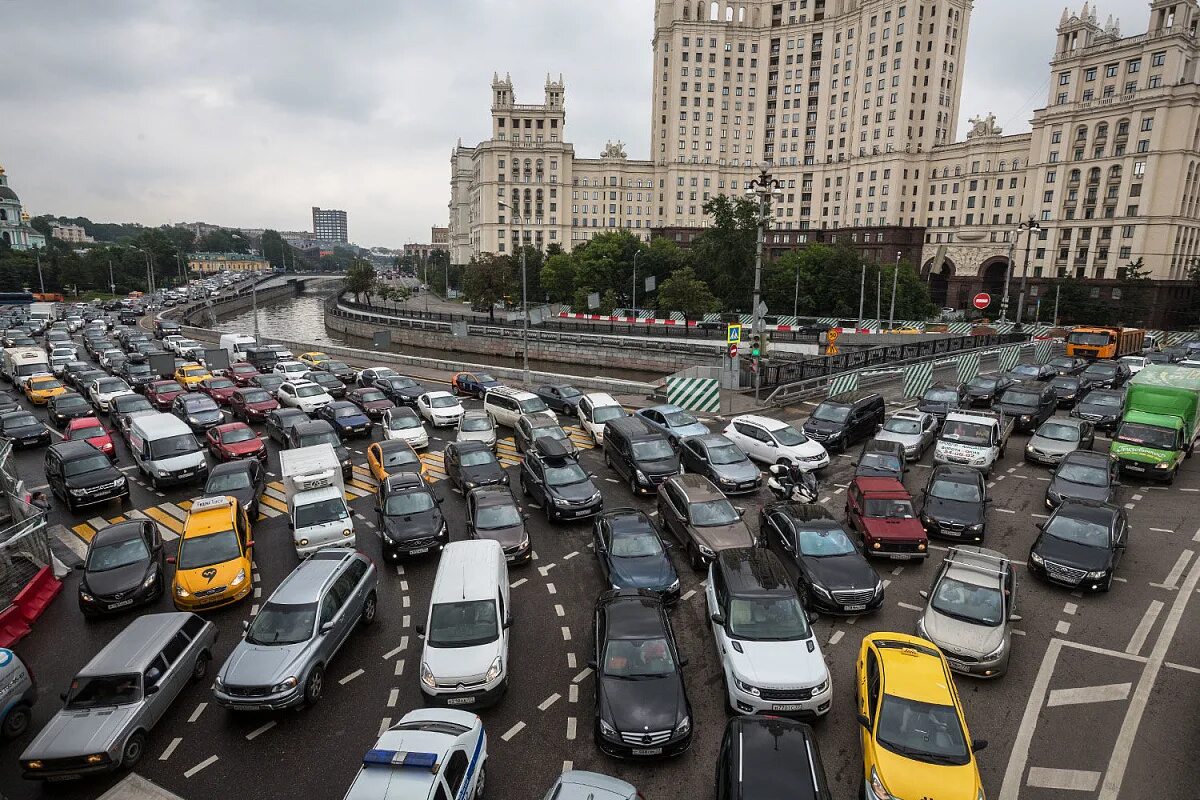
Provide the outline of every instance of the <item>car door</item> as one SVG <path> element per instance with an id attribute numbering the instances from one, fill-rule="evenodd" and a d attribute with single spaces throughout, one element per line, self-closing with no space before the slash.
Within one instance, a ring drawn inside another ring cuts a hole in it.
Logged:
<path id="1" fill-rule="evenodd" d="M 551 502 L 547 494 L 547 490 L 544 484 L 544 473 L 542 463 L 535 458 L 526 460 L 528 467 L 528 474 L 531 484 L 527 483 L 528 489 L 531 495 L 549 513 L 551 506 Z"/>
<path id="2" fill-rule="evenodd" d="M 734 423 L 734 431 L 740 435 L 738 443 L 750 457 L 760 461 L 768 462 L 773 461 L 759 429 L 755 426 L 748 423 Z"/>
<path id="3" fill-rule="evenodd" d="M 467 775 L 469 760 L 465 750 L 456 746 L 446 758 L 443 775 L 450 798 L 467 797 L 468 781 Z"/>
<path id="4" fill-rule="evenodd" d="M 922 421 L 922 427 L 920 443 L 920 453 L 923 454 L 928 447 L 932 444 L 936 437 L 937 429 L 937 419 L 927 414 Z"/>
<path id="5" fill-rule="evenodd" d="M 326 663 L 330 660 L 340 644 L 338 637 L 336 620 L 339 607 L 339 602 L 331 584 L 320 599 L 317 633 L 318 640 L 316 644 L 313 660 Z"/>
<path id="6" fill-rule="evenodd" d="M 686 529 L 687 521 L 686 501 L 681 491 L 672 484 L 668 484 L 662 495 L 665 500 L 661 514 L 664 518 L 667 525 L 680 542 L 687 545 L 690 540 Z"/>
<path id="7" fill-rule="evenodd" d="M 1090 422 L 1082 421 L 1080 427 L 1081 440 L 1080 445 L 1081 449 L 1090 450 L 1093 448 L 1095 432 L 1094 426 Z"/>
<path id="8" fill-rule="evenodd" d="M 1122 559 L 1127 546 L 1130 530 L 1127 518 L 1123 513 L 1118 516 L 1117 523 L 1115 527 L 1113 545 L 1114 550 L 1113 557 L 1114 568 Z"/>
<path id="9" fill-rule="evenodd" d="M 873 649 L 868 649 L 865 659 L 866 664 L 859 664 L 859 689 L 858 694 L 859 714 L 867 719 L 868 727 L 860 727 L 862 742 L 862 751 L 864 755 L 873 753 L 873 737 L 872 733 L 875 722 L 875 714 L 880 699 L 881 685 L 882 681 L 877 657 Z"/>
<path id="10" fill-rule="evenodd" d="M 862 529 L 861 514 L 863 501 L 861 492 L 857 486 L 852 486 L 847 492 L 846 514 L 847 520 L 853 529 L 861 533 Z"/>
<path id="11" fill-rule="evenodd" d="M 462 490 L 458 451 L 456 447 L 449 446 L 443 451 L 444 463 L 448 477 L 451 481 L 452 486 Z"/>
<path id="12" fill-rule="evenodd" d="M 787 515 L 777 511 L 769 515 L 767 519 L 767 538 L 768 548 L 774 551 L 782 564 L 793 580 L 797 580 L 800 576 L 796 546 L 795 532 L 790 519 Z"/>
<path id="13" fill-rule="evenodd" d="M 687 471 L 711 477 L 705 448 L 700 442 L 694 439 L 689 439 L 681 443 L 679 454 L 682 467 Z"/>

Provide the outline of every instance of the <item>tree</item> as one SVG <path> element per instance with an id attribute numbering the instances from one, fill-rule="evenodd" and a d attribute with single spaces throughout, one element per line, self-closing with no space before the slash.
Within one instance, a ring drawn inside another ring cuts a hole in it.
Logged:
<path id="1" fill-rule="evenodd" d="M 239 232 L 223 229 L 218 229 L 207 233 L 200 237 L 196 244 L 198 250 L 204 252 L 216 252 L 239 253 L 244 254 L 249 252 L 249 239 Z"/>
<path id="2" fill-rule="evenodd" d="M 713 295 L 705 281 L 700 279 L 691 266 L 680 268 L 658 286 L 657 307 L 660 312 L 681 311 L 688 319 L 696 319 L 707 313 L 716 312 L 720 307 L 720 303 Z"/>
<path id="3" fill-rule="evenodd" d="M 1118 278 L 1120 285 L 1121 297 L 1111 305 L 1116 314 L 1114 322 L 1131 326 L 1144 326 L 1149 319 L 1150 309 L 1150 299 L 1153 289 L 1150 270 L 1145 266 L 1144 259 L 1140 257 L 1124 267 L 1118 268 Z"/>
<path id="4" fill-rule="evenodd" d="M 369 294 L 374 285 L 376 277 L 376 272 L 373 265 L 368 260 L 357 259 L 348 267 L 345 283 L 346 290 L 354 293 L 356 301 L 360 301 L 361 295 L 365 293 Z"/>
<path id="5" fill-rule="evenodd" d="M 742 197 L 719 195 L 703 203 L 703 209 L 713 222 L 692 244 L 693 261 L 698 275 L 724 303 L 729 310 L 747 309 L 751 306 L 759 211 L 757 201 Z"/>
<path id="6" fill-rule="evenodd" d="M 486 307 L 489 313 L 489 319 L 494 321 L 494 306 L 513 290 L 514 274 L 511 260 L 505 256 L 487 255 L 474 258 L 466 268 L 463 279 L 463 292 L 476 310 L 481 310 Z"/>

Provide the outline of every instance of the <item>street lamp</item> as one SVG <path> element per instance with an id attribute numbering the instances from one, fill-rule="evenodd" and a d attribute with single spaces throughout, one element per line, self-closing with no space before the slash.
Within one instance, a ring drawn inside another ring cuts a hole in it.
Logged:
<path id="1" fill-rule="evenodd" d="M 530 383 L 530 376 L 528 362 L 528 330 L 527 285 L 526 256 L 518 210 L 503 201 L 497 201 L 500 208 L 506 209 L 512 213 L 514 226 L 517 228 L 520 251 L 521 279 L 522 283 L 522 346 L 523 384 L 527 387 Z"/>
<path id="2" fill-rule="evenodd" d="M 632 294 L 632 309 L 634 317 L 637 318 L 636 292 L 637 282 L 637 261 L 640 254 L 640 250 L 635 251 L 633 259 L 633 271 Z"/>
<path id="3" fill-rule="evenodd" d="M 1026 231 L 1027 235 L 1023 268 L 1022 272 L 1016 322 L 1019 330 L 1023 324 L 1023 313 L 1027 282 L 1027 277 L 1029 262 L 1030 250 L 1034 232 L 1043 230 L 1035 218 L 1031 215 L 1029 219 L 1019 225 L 1017 229 Z"/>
<path id="4" fill-rule="evenodd" d="M 761 306 L 762 257 L 766 230 L 769 224 L 768 209 L 771 199 L 782 199 L 783 182 L 771 177 L 768 163 L 762 162 L 759 177 L 748 182 L 746 192 L 747 198 L 757 198 L 759 206 L 758 211 L 758 227 L 756 243 L 752 317 L 752 334 L 763 335 L 764 329 Z M 755 362 L 755 399 L 758 400 L 761 384 L 761 365 Z"/>
<path id="5" fill-rule="evenodd" d="M 898 272 L 902 254 L 899 250 L 896 255 L 896 259 L 893 271 L 893 282 L 889 316 L 889 331 L 894 331 L 894 321 L 895 303 L 896 297 Z"/>

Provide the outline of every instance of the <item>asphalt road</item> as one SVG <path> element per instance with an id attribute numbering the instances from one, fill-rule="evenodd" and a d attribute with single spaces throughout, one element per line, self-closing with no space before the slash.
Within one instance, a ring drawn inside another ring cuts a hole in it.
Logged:
<path id="1" fill-rule="evenodd" d="M 990 741 L 979 761 L 990 798 L 1195 798 L 1195 715 L 1200 678 L 1200 613 L 1192 602 L 1200 576 L 1200 469 L 1190 461 L 1175 485 L 1121 488 L 1135 530 L 1112 593 L 1087 597 L 1045 585 L 1018 571 L 1018 612 L 1023 615 L 1009 674 L 993 682 L 957 679 L 972 735 Z M 615 761 L 600 754 L 592 742 L 591 609 L 603 586 L 590 547 L 590 522 L 549 526 L 536 508 L 530 511 L 535 561 L 510 572 L 514 612 L 509 693 L 498 706 L 482 713 L 490 738 L 489 796 L 497 798 L 541 798 L 559 771 L 571 767 L 613 774 L 635 783 L 647 798 L 711 798 L 718 743 L 727 718 L 716 655 L 704 615 L 702 576 L 690 570 L 677 550 L 672 552 L 684 584 L 682 601 L 671 613 L 682 651 L 691 659 L 686 674 L 696 736 L 691 750 L 675 760 L 642 764 Z M 328 668 L 328 690 L 318 706 L 281 713 L 234 715 L 214 704 L 207 685 L 189 686 L 154 731 L 138 773 L 188 800 L 239 793 L 263 800 L 342 797 L 363 754 L 386 726 L 422 703 L 418 683 L 420 644 L 413 626 L 424 618 L 437 557 L 383 569 L 377 624 L 354 634 Z M 814 624 L 832 672 L 836 696 L 832 712 L 815 725 L 831 783 L 840 799 L 856 797 L 862 776 L 857 727 L 851 711 L 854 662 L 862 635 L 879 630 L 911 631 L 935 564 L 876 564 L 888 583 L 884 608 L 864 619 L 823 617 Z M 76 573 L 69 573 L 62 594 L 16 650 L 32 666 L 41 688 L 32 730 L 39 730 L 59 706 L 57 698 L 72 676 L 130 617 L 86 623 L 75 605 Z M 1048 471 L 1022 462 L 1023 437 L 1014 437 L 1006 459 L 991 477 L 987 544 L 1023 565 L 1041 515 Z M 131 502 L 70 516 L 57 506 L 50 512 L 56 556 L 69 565 L 94 527 L 140 512 L 176 533 L 196 488 L 157 492 L 135 482 Z M 242 624 L 297 562 L 283 518 L 268 515 L 256 523 L 256 592 L 246 603 L 211 614 L 220 630 L 213 667 L 221 664 L 241 635 Z M 0 794 L 11 800 L 36 797 L 48 790 L 20 778 L 17 759 L 32 733 L 0 747 Z M 356 469 L 359 548 L 383 565 L 369 495 L 374 481 Z M 594 448 L 583 453 L 584 465 L 599 476 L 606 507 L 636 506 L 653 512 L 653 499 L 635 499 L 610 474 Z M 822 503 L 840 515 L 852 457 L 841 455 L 823 477 Z M 121 776 L 52 789 L 57 798 L 96 798 Z M 19 472 L 32 487 L 43 483 L 41 451 L 18 453 Z M 440 480 L 453 538 L 462 538 L 463 502 Z M 929 475 L 929 455 L 905 477 L 915 494 Z M 765 494 L 737 500 L 754 527 L 756 507 L 770 498 Z M 436 433 L 427 461 L 436 471 L 445 431 Z M 365 439 L 352 443 L 356 464 L 364 464 Z M 278 453 L 270 444 L 270 471 L 278 476 Z M 137 478 L 122 444 L 120 465 Z M 515 464 L 512 446 L 501 443 L 501 454 Z"/>

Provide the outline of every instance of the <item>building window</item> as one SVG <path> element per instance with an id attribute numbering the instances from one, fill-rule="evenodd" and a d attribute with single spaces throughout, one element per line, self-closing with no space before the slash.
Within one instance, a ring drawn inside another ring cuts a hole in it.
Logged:
<path id="1" fill-rule="evenodd" d="M 1070 81 L 1070 72 L 1064 72 L 1059 74 L 1059 85 L 1064 86 L 1068 85 Z"/>
<path id="2" fill-rule="evenodd" d="M 1140 59 L 1136 59 L 1128 61 L 1128 68 L 1127 70 L 1128 74 L 1134 74 L 1140 72 L 1140 67 L 1141 63 Z"/>
<path id="3" fill-rule="evenodd" d="M 1105 68 L 1105 76 L 1110 78 L 1112 77 L 1116 77 L 1118 73 L 1119 65 L 1117 64 L 1108 64 Z"/>
<path id="4" fill-rule="evenodd" d="M 1159 52 L 1152 55 L 1152 66 L 1156 67 L 1165 65 L 1166 55 L 1166 51 L 1162 52 Z"/>
<path id="5" fill-rule="evenodd" d="M 1097 68 L 1093 67 L 1094 68 L 1088 68 L 1085 72 L 1085 81 L 1090 82 L 1095 81 L 1097 76 Z"/>

